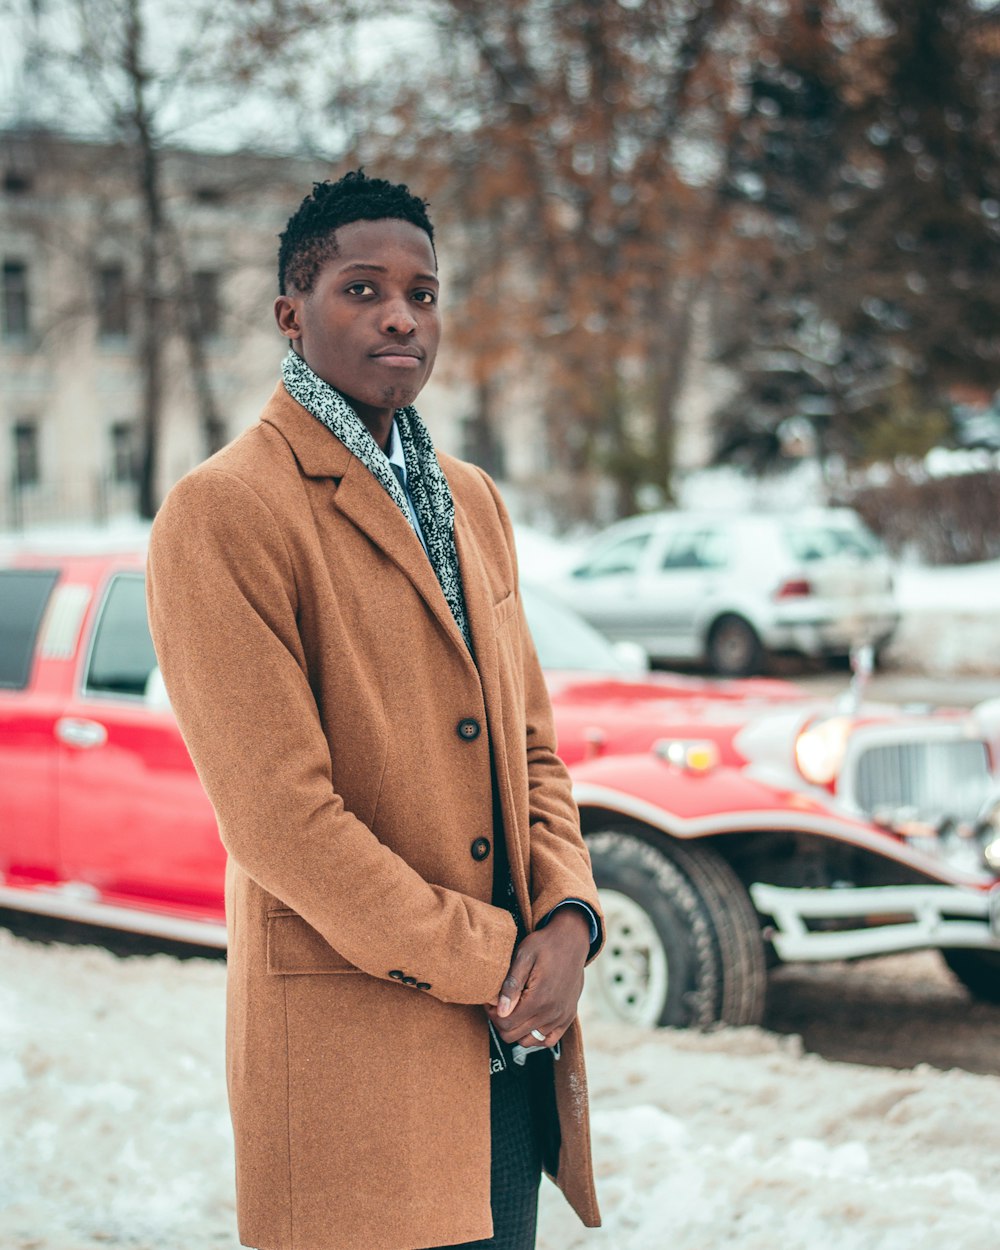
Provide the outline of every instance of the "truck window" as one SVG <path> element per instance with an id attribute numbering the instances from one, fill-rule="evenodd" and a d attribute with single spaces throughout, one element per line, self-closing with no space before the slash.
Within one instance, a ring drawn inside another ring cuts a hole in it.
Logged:
<path id="1" fill-rule="evenodd" d="M 147 623 L 144 580 L 142 574 L 120 574 L 111 581 L 99 614 L 85 682 L 85 692 L 143 697 L 150 673 L 157 663 Z"/>
<path id="2" fill-rule="evenodd" d="M 50 594 L 59 577 L 58 569 L 43 570 L 0 570 L 0 688 L 23 689 L 28 685 L 37 634 Z"/>

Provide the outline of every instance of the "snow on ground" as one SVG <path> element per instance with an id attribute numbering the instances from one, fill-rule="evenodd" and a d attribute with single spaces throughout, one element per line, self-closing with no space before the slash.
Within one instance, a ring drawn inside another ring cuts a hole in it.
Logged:
<path id="1" fill-rule="evenodd" d="M 904 614 L 929 613 L 948 611 L 969 615 L 990 615 L 1000 612 L 1000 560 L 960 566 L 925 567 L 921 566 L 900 566 L 896 573 L 896 588 L 900 607 Z"/>
<path id="2" fill-rule="evenodd" d="M 149 538 L 150 524 L 130 515 L 111 519 L 103 525 L 53 523 L 49 525 L 34 526 L 25 532 L 0 531 L 0 558 L 9 559 L 22 549 L 58 554 L 87 554 L 92 552 L 127 551 L 144 547 Z"/>
<path id="3" fill-rule="evenodd" d="M 538 1250 L 774 1250 L 994 1250 L 1000 1211 L 994 1176 L 1000 1119 L 1000 1078 L 919 1067 L 910 1071 L 850 1067 L 803 1054 L 796 1040 L 749 1029 L 708 1035 L 648 1033 L 596 1025 L 589 1030 L 595 1157 L 605 1228 L 583 1231 L 552 1186 L 544 1184 Z M 228 1124 L 222 1065 L 224 967 L 216 961 L 179 962 L 165 955 L 123 961 L 102 949 L 33 945 L 0 930 L 0 1244 L 7 1250 L 198 1250 L 236 1247 Z"/>

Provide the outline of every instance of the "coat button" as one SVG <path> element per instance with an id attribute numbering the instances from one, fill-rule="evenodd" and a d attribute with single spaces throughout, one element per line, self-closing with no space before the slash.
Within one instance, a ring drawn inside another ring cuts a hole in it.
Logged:
<path id="1" fill-rule="evenodd" d="M 388 972 L 388 976 L 393 979 L 401 981 L 404 979 L 404 973 L 400 970 L 392 970 Z"/>
<path id="2" fill-rule="evenodd" d="M 473 741 L 481 734 L 481 728 L 479 722 L 473 718 L 464 718 L 457 724 L 457 732 L 460 737 L 467 741 Z"/>
<path id="3" fill-rule="evenodd" d="M 402 979 L 402 983 L 408 986 L 416 986 L 416 978 L 408 976 L 404 976 Z"/>
<path id="4" fill-rule="evenodd" d="M 471 845 L 471 853 L 474 860 L 479 861 L 486 859 L 490 852 L 491 845 L 488 839 L 484 838 L 476 838 Z"/>
<path id="5" fill-rule="evenodd" d="M 424 982 L 418 982 L 416 986 L 417 989 L 426 991 L 431 989 L 431 984 Z"/>

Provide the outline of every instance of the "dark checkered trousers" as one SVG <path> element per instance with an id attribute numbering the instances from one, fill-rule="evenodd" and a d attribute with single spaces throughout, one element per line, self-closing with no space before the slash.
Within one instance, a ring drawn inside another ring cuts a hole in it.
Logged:
<path id="1" fill-rule="evenodd" d="M 534 1250 L 536 1238 L 538 1193 L 543 1165 L 553 1175 L 556 1170 L 559 1146 L 559 1131 L 554 1092 L 553 1058 L 550 1052 L 532 1055 L 522 1067 L 513 1062 L 509 1045 L 499 1042 L 504 1067 L 494 1061 L 491 1082 L 491 1206 L 494 1229 L 493 1238 L 455 1245 L 454 1250 Z M 519 940 L 526 932 L 512 885 L 497 784 L 491 756 L 494 848 L 493 903 L 509 910 L 517 923 Z"/>

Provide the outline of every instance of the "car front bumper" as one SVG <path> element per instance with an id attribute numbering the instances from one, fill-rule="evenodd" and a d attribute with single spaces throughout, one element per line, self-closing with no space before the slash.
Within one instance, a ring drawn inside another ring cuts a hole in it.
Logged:
<path id="1" fill-rule="evenodd" d="M 892 636 L 898 626 L 899 614 L 881 614 L 834 620 L 778 619 L 762 632 L 762 643 L 770 651 L 793 651 L 812 656 L 848 653 L 854 645 L 863 642 L 882 644 Z"/>
<path id="2" fill-rule="evenodd" d="M 892 886 L 864 888 L 796 888 L 755 882 L 749 890 L 758 913 L 771 919 L 764 932 L 783 962 L 814 962 L 852 959 L 923 949 L 970 948 L 1000 951 L 1000 882 L 989 891 L 943 885 Z"/>

